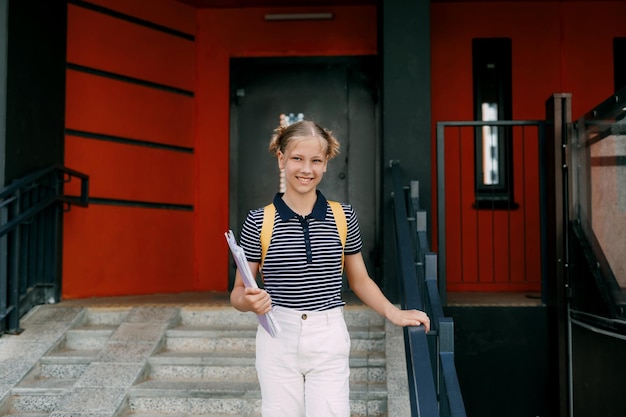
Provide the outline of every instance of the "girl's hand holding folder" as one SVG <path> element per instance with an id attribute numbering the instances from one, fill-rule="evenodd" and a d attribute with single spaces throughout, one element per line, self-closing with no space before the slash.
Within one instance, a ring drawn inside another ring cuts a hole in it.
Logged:
<path id="1" fill-rule="evenodd" d="M 256 313 L 260 324 L 272 337 L 276 337 L 281 329 L 274 319 L 272 312 L 271 298 L 265 290 L 258 288 L 255 277 L 258 272 L 258 263 L 248 262 L 246 258 L 243 250 L 238 244 L 231 230 L 224 234 L 234 259 L 237 266 L 236 277 L 236 282 L 243 282 L 243 285 L 235 285 L 230 296 L 231 304 L 240 311 L 251 311 Z"/>
<path id="2" fill-rule="evenodd" d="M 259 315 L 265 314 L 271 311 L 271 299 L 268 293 L 264 290 L 259 288 L 251 287 L 246 287 L 243 292 L 240 296 L 240 301 L 236 304 L 247 307 L 247 310 L 255 313 Z"/>

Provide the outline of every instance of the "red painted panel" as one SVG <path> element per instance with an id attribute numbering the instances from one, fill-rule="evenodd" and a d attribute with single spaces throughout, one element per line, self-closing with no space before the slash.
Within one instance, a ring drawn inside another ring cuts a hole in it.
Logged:
<path id="1" fill-rule="evenodd" d="M 505 284 L 510 282 L 516 274 L 520 274 L 524 271 L 512 269 L 512 265 L 517 258 L 523 261 L 523 251 L 517 249 L 525 244 L 523 236 L 515 235 L 512 230 L 512 225 L 514 216 L 513 212 L 507 210 L 495 213 L 492 219 L 492 223 L 494 231 L 494 238 L 493 249 L 491 250 L 493 263 L 492 282 L 501 283 Z"/>
<path id="2" fill-rule="evenodd" d="M 461 217 L 463 226 L 460 230 L 461 236 L 463 266 L 462 277 L 462 282 L 478 282 L 480 278 L 480 266 L 476 261 L 478 254 L 481 249 L 480 237 L 483 232 L 479 225 L 479 213 L 471 207 L 475 202 L 475 197 L 473 192 L 474 186 L 474 179 L 473 156 L 474 152 L 473 129 L 463 129 L 461 140 L 458 144 L 457 152 L 460 154 L 460 187 L 459 192 L 461 196 L 460 212 L 455 215 Z M 453 147 L 450 151 L 454 151 Z"/>
<path id="3" fill-rule="evenodd" d="M 448 127 L 445 132 L 446 182 L 446 231 L 447 281 L 450 289 L 488 287 L 501 290 L 509 285 L 511 289 L 524 285 L 539 289 L 541 260 L 540 253 L 538 154 L 537 128 L 513 128 L 513 142 L 515 193 L 515 200 L 520 206 L 514 210 L 478 210 L 473 207 L 475 202 L 474 183 L 474 129 L 470 127 Z"/>
<path id="4" fill-rule="evenodd" d="M 85 209 L 74 209 L 64 216 L 64 263 L 63 298 L 189 291 L 196 290 L 194 278 L 194 213 L 190 211 L 92 205 Z M 190 148 L 194 148 L 194 98 L 188 96 L 68 69 L 66 95 L 66 129 Z M 195 47 L 192 41 L 73 5 L 68 5 L 68 62 L 152 82 L 193 91 L 195 87 Z M 65 145 L 65 164 L 90 175 L 90 197 L 190 205 L 194 204 L 195 180 L 194 155 L 182 152 L 68 136 Z M 154 23 L 195 35 L 195 10 L 178 2 L 167 0 L 151 0 L 148 5 L 144 0 L 90 0 L 90 2 Z M 78 193 L 75 184 L 68 184 L 67 193 Z"/>
<path id="5" fill-rule="evenodd" d="M 445 189 L 461 189 L 461 179 L 462 163 L 461 155 L 458 149 L 461 139 L 460 135 L 462 130 L 448 128 L 445 133 L 448 140 L 444 143 L 446 166 L 448 167 L 445 177 Z M 447 252 L 454 255 L 448 259 L 446 266 L 446 274 L 448 278 L 448 283 L 459 283 L 462 281 L 464 268 L 462 253 L 462 248 L 461 233 L 448 233 L 446 241 Z M 461 210 L 462 202 L 462 193 L 455 193 L 446 196 L 446 228 L 457 231 L 461 230 L 462 226 L 462 218 L 456 214 Z"/>
<path id="6" fill-rule="evenodd" d="M 65 164 L 72 168 L 89 174 L 90 193 L 91 197 L 189 205 L 193 204 L 194 196 L 193 155 L 188 153 L 116 143 L 71 136 L 65 136 Z M 66 192 L 76 194 L 80 191 L 69 187 Z"/>
<path id="7" fill-rule="evenodd" d="M 275 9 L 267 8 L 207 10 L 198 12 L 201 24 L 216 35 L 217 39 L 226 40 L 226 46 L 230 56 L 242 57 L 257 56 L 300 56 L 363 55 L 376 53 L 376 6 L 346 7 L 288 8 Z M 333 12 L 333 20 L 309 21 L 264 21 L 265 13 L 305 13 L 308 12 Z M 199 29 L 199 37 L 203 34 Z"/>
<path id="8" fill-rule="evenodd" d="M 67 60 L 71 63 L 182 89 L 192 91 L 195 86 L 195 47 L 194 42 L 143 26 L 70 4 L 68 8 L 68 27 Z"/>
<path id="9" fill-rule="evenodd" d="M 492 283 L 496 280 L 494 263 L 496 260 L 494 256 L 494 252 L 496 248 L 496 244 L 494 236 L 502 231 L 496 231 L 496 226 L 493 217 L 494 213 L 491 211 L 473 210 L 477 220 L 473 225 L 476 236 L 476 251 L 474 255 L 477 263 L 477 271 L 476 282 L 485 283 Z M 471 258 L 468 263 L 471 264 Z"/>
<path id="10" fill-rule="evenodd" d="M 71 70 L 67 70 L 66 103 L 66 128 L 134 139 L 193 148 L 193 98 L 168 92 Z"/>
<path id="11" fill-rule="evenodd" d="M 151 0 L 148 2 L 145 0 L 89 0 L 89 2 L 122 13 L 144 20 L 189 34 L 195 34 L 196 28 L 195 9 L 192 7 L 175 0 Z"/>
<path id="12" fill-rule="evenodd" d="M 575 119 L 579 118 L 599 103 L 603 101 L 614 92 L 613 61 L 613 37 L 626 37 L 626 29 L 623 18 L 626 12 L 626 2 L 594 1 L 595 2 L 568 3 L 567 7 L 563 9 L 563 39 L 562 43 L 563 69 L 563 83 L 566 91 L 572 93 L 572 114 Z M 593 22 L 602 22 L 597 24 Z"/>
<path id="13" fill-rule="evenodd" d="M 193 277 L 193 212 L 91 205 L 85 209 L 74 209 L 64 215 L 63 295 L 65 299 L 86 297 L 178 292 L 194 290 Z"/>
<path id="14" fill-rule="evenodd" d="M 504 284 L 496 283 L 484 283 L 459 284 L 452 284 L 447 287 L 448 291 L 453 292 L 540 292 L 540 287 L 533 283 L 525 283 L 521 284 L 515 283 L 508 283 Z"/>

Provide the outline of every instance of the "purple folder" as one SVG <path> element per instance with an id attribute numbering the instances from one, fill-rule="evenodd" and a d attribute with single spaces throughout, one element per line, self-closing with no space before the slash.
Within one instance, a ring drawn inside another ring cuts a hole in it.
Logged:
<path id="1" fill-rule="evenodd" d="M 246 287 L 258 287 L 255 277 L 252 274 L 243 250 L 238 244 L 231 229 L 227 232 L 225 232 L 225 236 L 233 257 Z M 257 315 L 259 322 L 266 331 L 274 338 L 280 332 L 280 328 L 273 316 L 272 310 L 270 312 L 261 315 Z"/>

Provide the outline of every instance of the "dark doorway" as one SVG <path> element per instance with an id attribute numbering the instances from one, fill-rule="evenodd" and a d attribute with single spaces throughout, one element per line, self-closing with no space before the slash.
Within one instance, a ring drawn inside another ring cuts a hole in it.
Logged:
<path id="1" fill-rule="evenodd" d="M 278 126 L 281 114 L 303 114 L 304 118 L 314 121 L 331 130 L 341 143 L 340 155 L 330 162 L 319 188 L 328 199 L 352 204 L 358 215 L 364 245 L 363 254 L 369 273 L 375 280 L 378 274 L 379 193 L 380 187 L 380 154 L 378 89 L 378 62 L 376 57 L 355 57 L 271 58 L 231 58 L 230 226 L 237 236 L 249 210 L 268 204 L 279 189 L 279 171 L 275 157 L 268 152 L 268 144 L 274 129 Z M 232 288 L 235 269 L 231 266 L 229 283 Z"/>

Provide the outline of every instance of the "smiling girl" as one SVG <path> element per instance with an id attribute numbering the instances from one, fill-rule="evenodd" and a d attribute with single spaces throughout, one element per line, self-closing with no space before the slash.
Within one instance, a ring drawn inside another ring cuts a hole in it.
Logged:
<path id="1" fill-rule="evenodd" d="M 262 272 L 264 289 L 245 287 L 238 271 L 230 297 L 231 303 L 237 310 L 265 314 L 271 310 L 282 331 L 274 339 L 260 327 L 256 339 L 256 367 L 261 389 L 263 417 L 349 417 L 349 362 L 350 340 L 343 313 L 342 274 L 344 268 L 351 289 L 364 303 L 395 324 L 401 326 L 423 325 L 429 331 L 429 319 L 425 313 L 417 310 L 401 310 L 388 300 L 368 274 L 361 254 L 362 244 L 356 213 L 349 204 L 341 204 L 347 222 L 347 236 L 343 245 L 330 204 L 317 188 L 327 168 L 328 162 L 339 153 L 339 144 L 331 132 L 310 121 L 303 120 L 275 130 L 269 146 L 285 176 L 285 192 L 274 196 L 274 224 L 269 247 L 263 261 L 260 237 L 265 208 L 254 209 L 249 212 L 242 229 L 240 240 L 253 275 Z"/>

